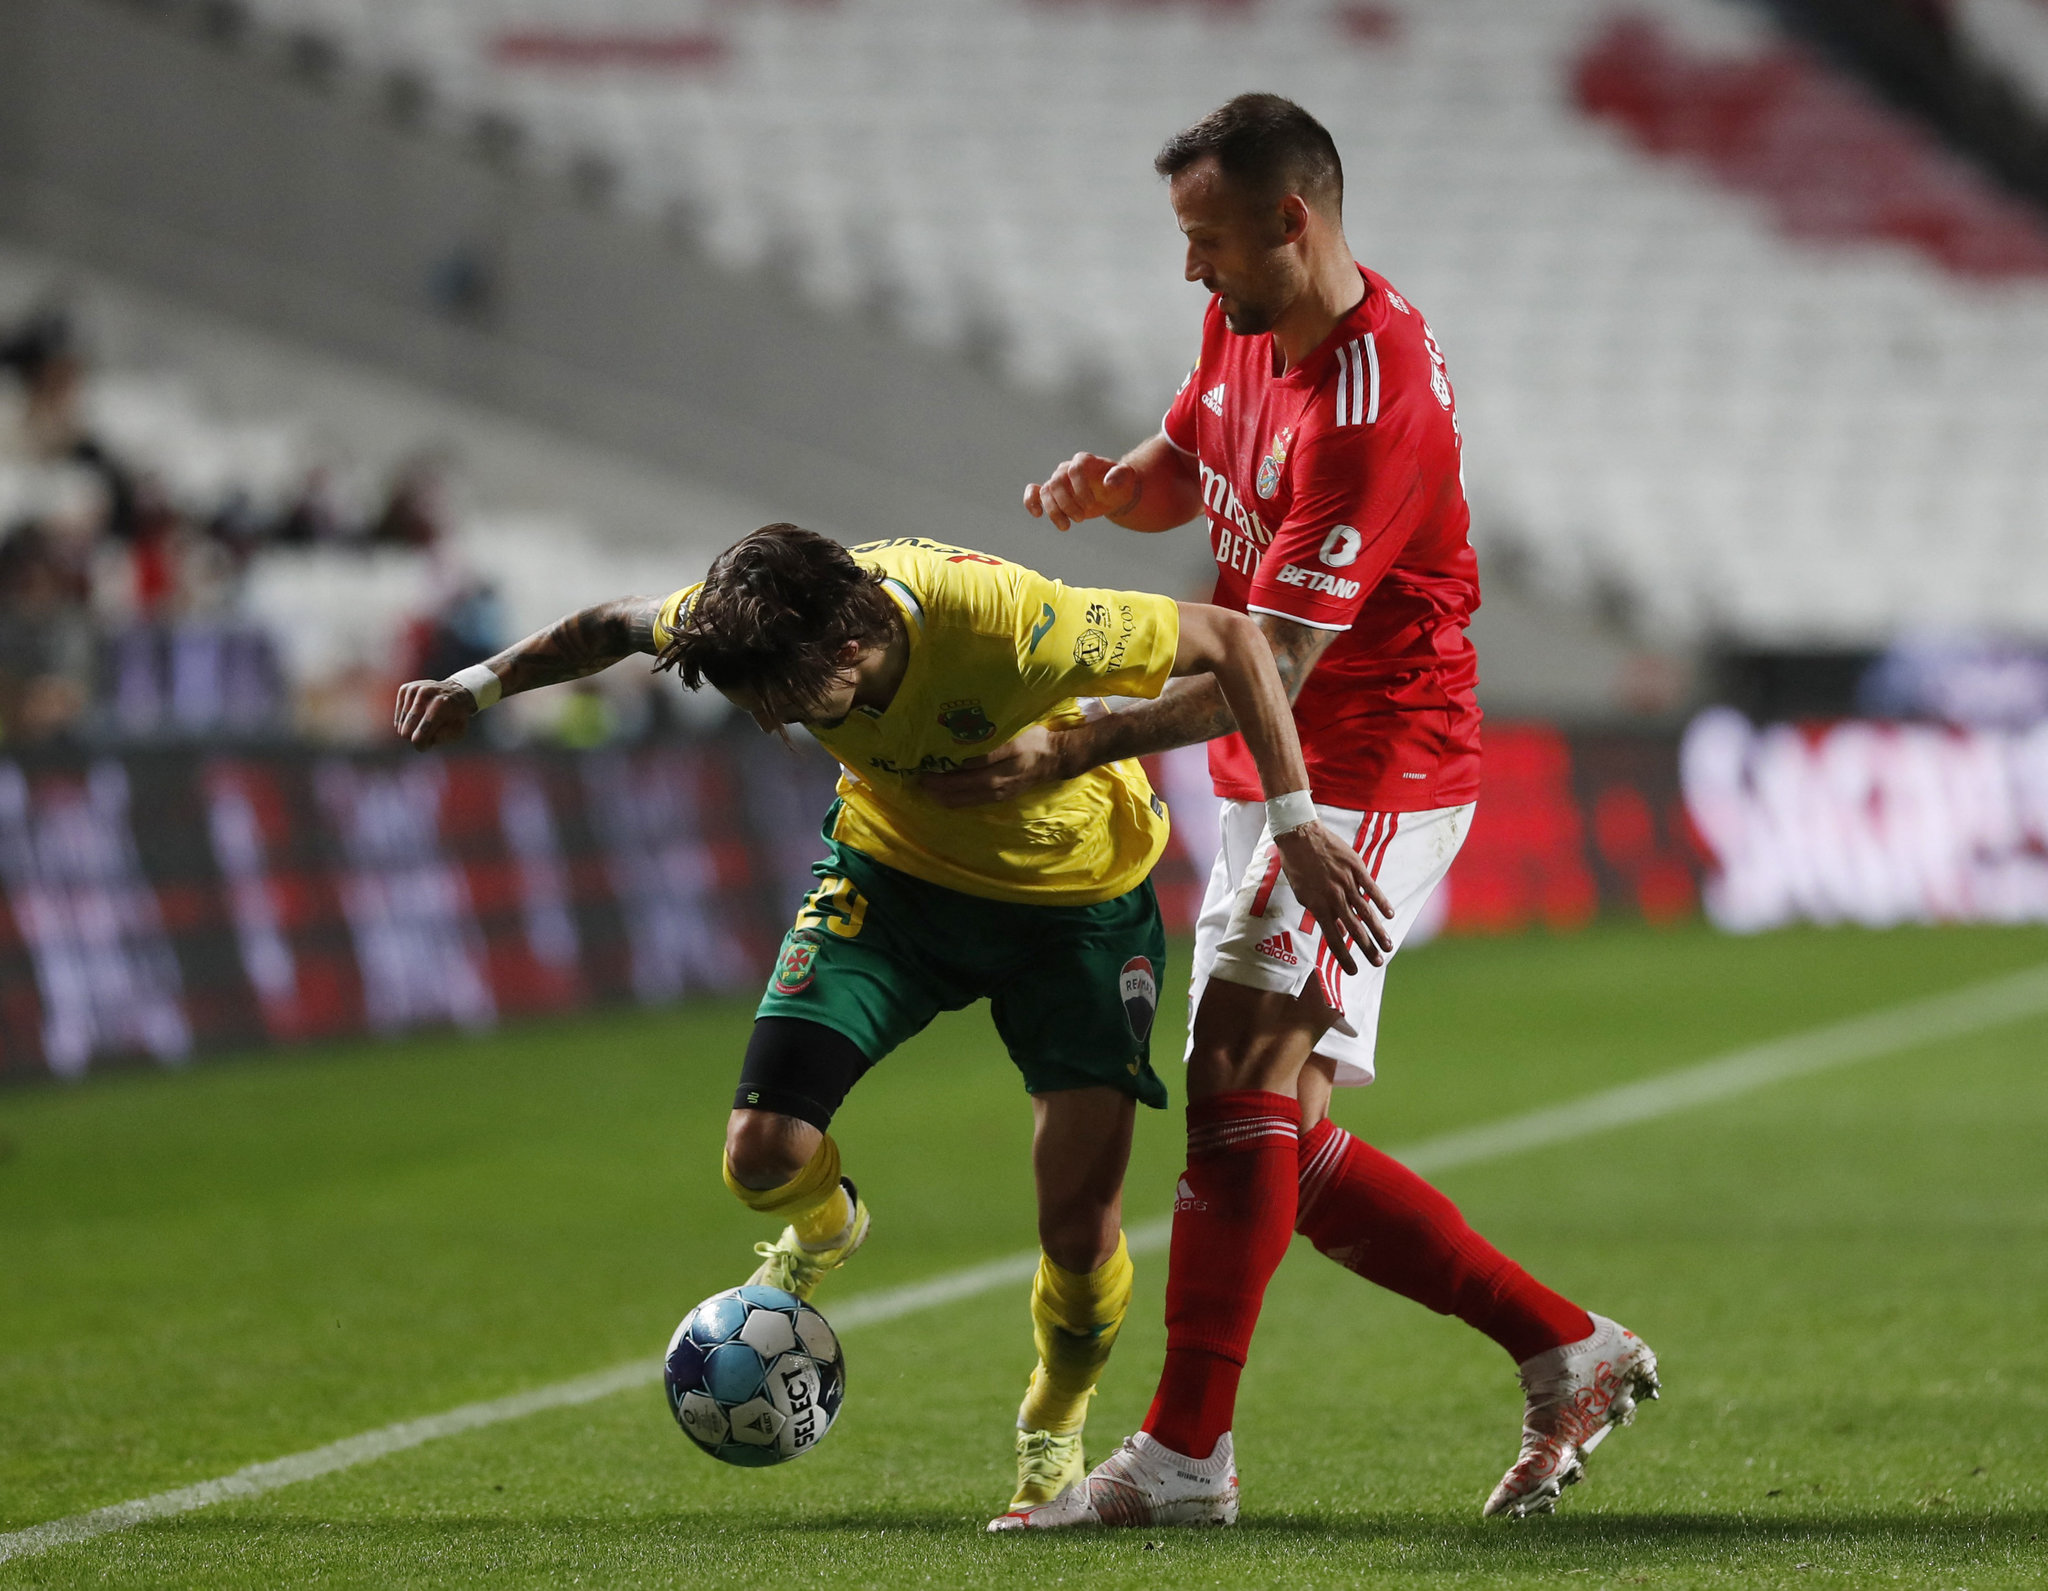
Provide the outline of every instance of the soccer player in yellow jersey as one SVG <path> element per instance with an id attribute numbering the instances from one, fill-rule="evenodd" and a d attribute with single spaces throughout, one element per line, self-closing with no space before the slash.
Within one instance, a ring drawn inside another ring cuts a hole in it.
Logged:
<path id="1" fill-rule="evenodd" d="M 1136 592 L 1075 588 L 994 557 L 911 536 L 849 549 L 792 525 L 768 525 L 719 554 L 704 580 L 663 599 L 632 597 L 582 610 L 449 680 L 405 684 L 394 715 L 398 732 L 422 749 L 459 737 L 472 715 L 504 695 L 592 674 L 633 653 L 652 654 L 693 689 L 707 682 L 772 733 L 802 722 L 843 765 L 824 831 L 828 853 L 783 945 L 747 1048 L 725 1142 L 725 1181 L 746 1205 L 789 1223 L 751 1279 L 806 1296 L 866 1240 L 870 1219 L 827 1128 L 848 1091 L 870 1067 L 938 1014 L 983 998 L 1032 1099 L 1041 1260 L 1030 1303 L 1039 1358 L 1018 1418 L 1018 1507 L 1047 1501 L 1086 1475 L 1080 1438 L 1087 1405 L 1126 1312 L 1133 1272 L 1119 1221 L 1136 1101 L 1162 1108 L 1167 1093 L 1150 1065 L 1149 1037 L 1166 948 L 1149 872 L 1168 839 L 1167 814 L 1136 760 L 1113 762 L 989 805 L 949 809 L 923 793 L 918 775 L 961 767 L 1030 728 L 1081 723 L 1080 697 L 1159 695 L 1169 678 L 1206 673 L 1217 680 L 1269 794 L 1287 877 L 1334 944 L 1378 962 L 1386 938 L 1373 913 L 1386 909 L 1361 860 L 1317 825 L 1288 702 L 1264 638 L 1245 615 Z"/>

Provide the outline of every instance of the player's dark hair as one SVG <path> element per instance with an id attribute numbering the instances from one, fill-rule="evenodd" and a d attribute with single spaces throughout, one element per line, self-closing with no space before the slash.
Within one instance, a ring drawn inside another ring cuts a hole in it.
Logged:
<path id="1" fill-rule="evenodd" d="M 674 668 L 687 686 L 747 690 L 772 710 L 800 719 L 816 717 L 844 666 L 840 654 L 846 642 L 883 643 L 892 635 L 898 609 L 882 588 L 880 574 L 860 566 L 841 544 L 790 523 L 764 525 L 722 552 L 712 564 L 700 592 L 657 661 L 657 669 Z"/>
<path id="2" fill-rule="evenodd" d="M 1223 175 L 1244 193 L 1258 201 L 1275 203 L 1291 192 L 1332 216 L 1341 216 L 1343 189 L 1342 162 L 1333 138 L 1320 122 L 1294 102 L 1270 93 L 1245 93 L 1234 98 L 1167 140 L 1154 160 L 1155 172 L 1169 178 L 1212 155 Z"/>

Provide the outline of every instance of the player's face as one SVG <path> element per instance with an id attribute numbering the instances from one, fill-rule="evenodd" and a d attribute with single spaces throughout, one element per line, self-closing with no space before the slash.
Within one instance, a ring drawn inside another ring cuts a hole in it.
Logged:
<path id="1" fill-rule="evenodd" d="M 834 728 L 850 714 L 855 702 L 857 681 L 851 670 L 835 676 L 817 710 L 807 714 L 791 706 L 768 700 L 755 691 L 741 687 L 721 689 L 721 693 L 737 708 L 751 717 L 764 732 L 779 733 L 789 724 L 806 723 L 822 728 Z"/>
<path id="2" fill-rule="evenodd" d="M 1210 157 L 1177 172 L 1170 184 L 1170 198 L 1187 245 L 1185 276 L 1220 297 L 1228 329 L 1241 336 L 1269 332 L 1307 284 L 1307 271 L 1293 246 L 1296 241 L 1279 204 L 1259 204 L 1235 189 Z"/>

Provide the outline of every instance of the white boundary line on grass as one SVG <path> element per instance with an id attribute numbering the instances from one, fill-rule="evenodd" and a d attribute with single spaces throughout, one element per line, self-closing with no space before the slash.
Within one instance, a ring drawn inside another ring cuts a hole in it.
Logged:
<path id="1" fill-rule="evenodd" d="M 2048 1011 L 2048 965 L 1774 1040 L 1650 1079 L 1431 1139 L 1393 1154 L 1418 1172 L 1439 1172 L 1571 1141 L 1736 1097 L 1776 1083 L 1970 1034 Z M 209 1481 L 0 1534 L 0 1563 L 236 1498 L 252 1497 L 454 1435 L 557 1408 L 584 1404 L 659 1380 L 659 1362 L 637 1360 L 586 1376 L 392 1425 L 279 1459 L 258 1463 Z M 877 1324 L 1028 1281 L 1039 1262 L 1036 1249 L 891 1289 L 856 1296 L 834 1307 L 831 1318 L 839 1332 Z M 1128 1232 L 1132 1251 L 1157 1251 L 1167 1245 L 1171 1222 L 1159 1219 Z"/>

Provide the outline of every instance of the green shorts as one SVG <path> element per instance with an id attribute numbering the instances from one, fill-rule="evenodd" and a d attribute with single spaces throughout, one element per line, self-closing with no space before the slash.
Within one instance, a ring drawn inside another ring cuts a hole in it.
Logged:
<path id="1" fill-rule="evenodd" d="M 756 1017 L 798 1018 L 834 1029 L 875 1062 L 922 1029 L 939 1013 L 988 997 L 996 1028 L 1031 1094 L 1109 1085 L 1157 1109 L 1167 1105 L 1167 1089 L 1150 1066 L 1150 1034 L 1165 966 L 1165 938 L 1156 896 L 1149 880 L 1116 899 L 1090 906 L 1019 904 L 982 899 L 916 879 L 828 838 L 829 856 L 813 868 L 820 881 L 808 894 L 785 941 Z"/>

